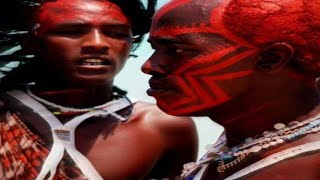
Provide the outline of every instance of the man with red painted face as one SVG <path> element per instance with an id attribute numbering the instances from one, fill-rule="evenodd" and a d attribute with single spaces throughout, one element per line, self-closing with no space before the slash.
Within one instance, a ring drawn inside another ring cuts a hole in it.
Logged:
<path id="1" fill-rule="evenodd" d="M 208 116 L 225 127 L 228 148 L 221 145 L 221 141 L 217 144 L 210 146 L 208 152 L 199 162 L 186 164 L 182 174 L 187 179 L 260 179 L 319 179 L 320 141 L 320 126 L 318 79 L 320 67 L 320 24 L 319 1 L 315 0 L 209 0 L 173 0 L 158 11 L 154 17 L 150 32 L 149 40 L 155 51 L 142 67 L 143 72 L 151 75 L 149 94 L 157 99 L 157 105 L 168 114 L 177 115 L 194 115 Z"/>
<path id="2" fill-rule="evenodd" d="M 22 67 L 23 73 L 18 69 L 5 77 L 3 84 L 7 91 L 1 96 L 0 133 L 0 179 L 104 179 L 113 180 L 128 179 L 132 180 L 168 177 L 172 179 L 180 174 L 182 164 L 194 160 L 197 150 L 197 137 L 194 124 L 189 118 L 179 118 L 165 114 L 154 105 L 142 102 L 135 102 L 130 98 L 126 97 L 123 91 L 113 87 L 113 79 L 122 68 L 128 58 L 134 42 L 133 36 L 141 36 L 147 32 L 149 28 L 140 25 L 147 25 L 151 20 L 146 17 L 145 10 L 140 1 L 116 1 L 58 0 L 44 2 L 37 11 L 35 18 L 35 25 L 32 32 L 32 47 L 27 47 L 35 52 L 36 60 Z M 29 84 L 21 87 L 22 81 Z"/>

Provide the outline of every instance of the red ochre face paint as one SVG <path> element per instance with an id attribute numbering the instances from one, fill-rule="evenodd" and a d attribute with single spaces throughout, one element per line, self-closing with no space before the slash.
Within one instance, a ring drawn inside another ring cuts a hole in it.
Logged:
<path id="1" fill-rule="evenodd" d="M 38 15 L 36 19 L 40 26 L 34 33 L 37 38 L 39 47 L 37 56 L 44 62 L 51 74 L 55 74 L 56 79 L 59 83 L 63 83 L 81 86 L 104 86 L 108 83 L 112 83 L 115 76 L 123 67 L 129 56 L 132 46 L 132 30 L 130 22 L 118 6 L 107 1 L 83 0 L 58 0 L 44 3 L 40 8 Z M 89 63 L 93 59 L 98 59 L 98 63 Z"/>
<path id="2" fill-rule="evenodd" d="M 158 11 L 154 18 L 150 33 L 149 41 L 156 51 L 143 66 L 141 70 L 153 76 L 149 81 L 150 87 L 148 94 L 155 97 L 160 108 L 170 114 L 177 115 L 188 115 L 197 114 L 241 96 L 249 88 L 255 69 L 253 59 L 262 49 L 273 43 L 280 42 L 286 42 L 292 45 L 296 51 L 296 55 L 302 58 L 317 54 L 312 52 L 319 51 L 320 13 L 316 10 L 319 5 L 315 0 L 311 0 L 306 3 L 302 0 L 273 0 L 269 1 L 259 0 L 248 1 L 244 0 L 173 0 Z M 320 59 L 318 55 L 314 58 Z M 313 63 L 314 66 L 320 63 Z M 301 18 L 300 22 L 296 18 Z"/>
<path id="3" fill-rule="evenodd" d="M 169 4 L 159 11 L 155 17 L 152 26 L 149 40 L 156 51 L 145 64 L 143 68 L 145 72 L 153 75 L 149 82 L 151 87 L 148 91 L 148 94 L 155 97 L 160 108 L 169 113 L 175 115 L 186 115 L 195 114 L 228 101 L 242 91 L 239 87 L 242 86 L 244 90 L 246 85 L 245 80 L 253 71 L 253 66 L 247 59 L 257 51 L 250 44 L 238 38 L 231 35 L 221 23 L 221 21 L 216 19 L 220 12 L 219 1 L 214 2 L 210 1 L 202 2 L 207 4 L 198 4 L 194 1 L 184 0 L 186 1 L 175 1 Z M 239 41 L 244 43 L 236 43 Z"/>
<path id="4" fill-rule="evenodd" d="M 53 27 L 57 26 L 57 24 L 61 24 L 68 23 L 70 21 L 74 22 L 75 20 L 79 23 L 89 21 L 92 23 L 92 26 L 99 26 L 103 22 L 107 20 L 111 20 L 114 22 L 118 22 L 122 24 L 129 24 L 129 21 L 118 6 L 108 1 L 100 1 L 70 0 L 60 0 L 56 1 L 48 2 L 42 5 L 35 18 L 35 22 L 41 26 L 37 29 L 36 35 L 40 36 L 43 34 L 48 32 Z M 102 18 L 96 18 L 97 16 Z"/>

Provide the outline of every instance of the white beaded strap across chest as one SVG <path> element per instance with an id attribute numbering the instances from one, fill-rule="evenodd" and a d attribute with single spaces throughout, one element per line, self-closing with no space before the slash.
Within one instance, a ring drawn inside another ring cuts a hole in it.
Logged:
<path id="1" fill-rule="evenodd" d="M 127 98 L 123 98 L 116 100 L 110 102 L 110 106 L 106 104 L 105 108 L 99 109 L 85 113 L 81 115 L 77 116 L 68 122 L 63 124 L 47 109 L 41 104 L 22 91 L 18 90 L 8 92 L 8 94 L 15 98 L 28 107 L 32 108 L 34 112 L 39 114 L 50 126 L 53 138 L 53 143 L 52 148 L 42 167 L 42 168 L 36 180 L 41 180 L 45 178 L 50 171 L 50 175 L 49 179 L 53 179 L 56 172 L 58 166 L 63 157 L 65 150 L 73 160 L 78 166 L 82 172 L 88 179 L 93 180 L 103 180 L 103 179 L 96 170 L 87 158 L 78 151 L 75 147 L 75 131 L 78 125 L 88 118 L 96 116 L 105 116 L 111 114 L 115 114 L 116 111 L 120 110 L 129 106 L 132 104 Z"/>
<path id="2" fill-rule="evenodd" d="M 298 146 L 287 149 L 277 153 L 271 155 L 259 161 L 248 166 L 228 177 L 224 180 L 231 180 L 239 178 L 249 174 L 258 170 L 276 163 L 283 160 L 300 155 L 311 152 L 316 151 L 320 149 L 320 141 L 315 141 Z"/>

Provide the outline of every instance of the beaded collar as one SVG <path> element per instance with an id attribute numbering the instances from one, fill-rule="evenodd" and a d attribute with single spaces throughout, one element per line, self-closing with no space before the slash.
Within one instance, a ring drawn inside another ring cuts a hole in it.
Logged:
<path id="1" fill-rule="evenodd" d="M 26 86 L 26 91 L 28 95 L 37 101 L 40 102 L 45 105 L 51 107 L 48 109 L 56 109 L 56 110 L 51 112 L 55 115 L 67 114 L 74 115 L 78 113 L 83 113 L 100 110 L 106 111 L 110 111 L 110 107 L 111 108 L 117 107 L 117 104 L 121 104 L 125 101 L 129 102 L 132 107 L 132 103 L 129 98 L 124 95 L 121 95 L 116 92 L 113 91 L 113 97 L 118 97 L 121 99 L 114 99 L 103 104 L 92 107 L 86 108 L 76 108 L 63 106 L 46 100 L 38 96 L 33 93 L 32 92 L 29 86 Z M 131 117 L 134 112 L 134 109 L 132 108 L 131 112 L 128 116 L 124 117 L 116 113 L 111 111 L 110 115 L 114 116 L 115 117 L 121 121 L 125 121 Z"/>
<path id="2" fill-rule="evenodd" d="M 48 156 L 47 156 L 37 177 L 36 180 L 50 179 L 54 179 L 55 173 L 56 175 L 57 168 L 66 152 L 71 158 L 78 166 L 81 171 L 87 179 L 104 180 L 88 159 L 76 149 L 75 145 L 76 135 L 75 137 L 76 128 L 83 122 L 87 120 L 92 117 L 100 116 L 105 117 L 111 115 L 118 117 L 119 121 L 124 122 L 131 116 L 124 117 L 115 113 L 118 112 L 128 107 L 132 106 L 131 101 L 127 98 L 122 98 L 109 102 L 102 108 L 91 111 L 86 112 L 72 118 L 71 120 L 64 124 L 61 123 L 59 119 L 50 112 L 45 106 L 35 99 L 24 92 L 19 90 L 13 90 L 6 93 L 16 99 L 26 106 L 33 110 L 33 112 L 38 114 L 49 126 L 52 134 L 53 142 L 51 149 Z"/>
<path id="3" fill-rule="evenodd" d="M 271 148 L 281 144 L 287 142 L 293 141 L 307 134 L 315 133 L 320 131 L 320 106 L 317 106 L 314 110 L 310 112 L 308 117 L 304 120 L 299 122 L 297 121 L 290 122 L 287 126 L 281 123 L 274 124 L 275 131 L 267 131 L 265 132 L 257 138 L 247 138 L 244 143 L 233 147 L 230 149 L 225 146 L 221 144 L 221 140 L 216 143 L 212 145 L 209 145 L 205 148 L 208 150 L 204 157 L 197 162 L 191 162 L 184 165 L 184 169 L 181 175 L 182 178 L 186 178 L 190 179 L 190 175 L 194 174 L 201 168 L 208 165 L 211 161 L 212 162 L 218 165 L 217 170 L 218 174 L 222 177 L 224 177 L 226 171 L 237 165 L 250 155 L 261 152 L 263 150 Z"/>

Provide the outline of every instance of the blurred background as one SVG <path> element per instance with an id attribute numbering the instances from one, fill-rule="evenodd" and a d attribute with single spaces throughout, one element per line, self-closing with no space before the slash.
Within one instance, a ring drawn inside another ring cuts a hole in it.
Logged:
<path id="1" fill-rule="evenodd" d="M 116 78 L 114 83 L 119 87 L 123 89 L 128 91 L 128 95 L 139 99 L 140 100 L 155 103 L 155 99 L 147 95 L 145 91 L 149 88 L 148 81 L 151 76 L 142 73 L 140 69 L 142 64 L 150 57 L 153 52 L 153 50 L 150 46 L 148 42 L 146 42 L 149 36 L 145 36 L 143 43 L 139 47 L 134 54 L 138 56 L 137 58 L 130 58 L 127 62 L 126 66 L 124 68 Z M 206 152 L 205 145 L 214 143 L 219 136 L 223 130 L 222 126 L 219 125 L 210 120 L 208 117 L 193 117 L 195 123 L 198 131 L 199 139 L 199 148 L 198 159 Z M 167 0 L 158 0 L 157 10 L 166 3 L 169 1 Z"/>

